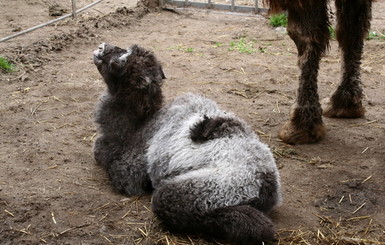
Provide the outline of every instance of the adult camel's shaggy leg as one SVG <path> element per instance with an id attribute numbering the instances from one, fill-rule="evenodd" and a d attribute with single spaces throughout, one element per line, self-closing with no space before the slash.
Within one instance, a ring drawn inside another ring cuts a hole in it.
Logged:
<path id="1" fill-rule="evenodd" d="M 364 43 L 364 39 L 370 27 L 371 11 L 372 0 L 336 0 L 337 18 L 337 31 L 336 29 L 337 38 L 342 54 L 342 78 L 339 86 L 332 96 L 323 100 L 323 114 L 328 117 L 336 117 L 353 118 L 360 117 L 364 115 L 365 110 L 362 104 L 362 92 L 360 74 L 360 67 Z"/>
<path id="2" fill-rule="evenodd" d="M 317 79 L 320 59 L 328 46 L 329 37 L 327 7 L 327 1 L 292 1 L 288 8 L 288 34 L 295 43 L 298 50 L 298 64 L 301 71 L 297 99 L 290 113 L 290 120 L 282 126 L 279 132 L 279 136 L 284 142 L 292 144 L 300 144 L 313 143 L 318 141 L 324 136 L 325 132 L 322 119 L 322 111 L 317 90 Z"/>

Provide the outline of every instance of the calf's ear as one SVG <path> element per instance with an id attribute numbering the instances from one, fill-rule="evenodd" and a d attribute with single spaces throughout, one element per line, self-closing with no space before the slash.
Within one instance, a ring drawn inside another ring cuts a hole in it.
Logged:
<path id="1" fill-rule="evenodd" d="M 161 77 L 161 79 L 166 79 L 166 77 L 163 71 L 162 66 L 159 66 L 159 70 Z"/>
<path id="2" fill-rule="evenodd" d="M 125 62 L 126 62 L 128 57 L 132 54 L 132 50 L 131 48 L 127 48 L 126 53 L 123 53 L 119 58 L 120 61 Z"/>

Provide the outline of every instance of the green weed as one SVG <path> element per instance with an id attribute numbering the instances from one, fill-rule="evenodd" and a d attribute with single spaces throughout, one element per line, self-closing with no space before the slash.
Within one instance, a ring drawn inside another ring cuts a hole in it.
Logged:
<path id="1" fill-rule="evenodd" d="M 230 42 L 230 46 L 228 49 L 229 51 L 233 51 L 236 50 L 242 53 L 249 53 L 249 54 L 257 52 L 256 51 L 256 49 L 254 49 L 253 44 L 253 42 L 249 41 L 248 43 L 243 37 L 236 41 L 232 41 Z"/>
<path id="2" fill-rule="evenodd" d="M 288 23 L 288 19 L 286 14 L 282 13 L 281 14 L 273 15 L 270 18 L 270 22 L 269 22 L 271 26 L 276 27 L 286 27 Z"/>
<path id="3" fill-rule="evenodd" d="M 336 32 L 334 28 L 332 27 L 334 26 L 328 26 L 329 34 L 332 39 L 336 39 Z"/>
<path id="4" fill-rule="evenodd" d="M 385 34 L 374 32 L 376 31 L 370 31 L 367 38 L 369 40 L 376 39 L 380 39 L 385 40 Z"/>
<path id="5" fill-rule="evenodd" d="M 185 48 L 185 50 L 183 51 L 191 53 L 195 51 L 194 48 Z"/>
<path id="6" fill-rule="evenodd" d="M 197 51 L 194 48 L 182 46 L 183 45 L 175 45 L 177 46 L 173 46 L 167 49 L 170 50 L 177 50 L 183 52 L 191 53 Z"/>
<path id="7" fill-rule="evenodd" d="M 14 66 L 6 59 L 2 57 L 0 57 L 0 69 L 6 72 L 12 72 L 14 70 Z"/>
<path id="8" fill-rule="evenodd" d="M 216 42 L 212 45 L 215 47 L 219 47 L 223 46 L 223 43 L 217 42 Z"/>
<path id="9" fill-rule="evenodd" d="M 367 40 L 378 39 L 380 39 L 385 40 L 385 34 L 376 32 L 375 31 L 371 31 L 368 33 Z M 335 29 L 331 26 L 327 27 L 329 28 L 329 32 L 330 36 L 332 39 L 336 39 L 336 33 Z"/>

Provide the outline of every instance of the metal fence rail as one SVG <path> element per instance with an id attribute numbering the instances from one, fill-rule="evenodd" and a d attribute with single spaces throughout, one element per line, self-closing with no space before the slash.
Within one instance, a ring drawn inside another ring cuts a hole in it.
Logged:
<path id="1" fill-rule="evenodd" d="M 235 4 L 235 0 L 231 0 L 230 3 L 231 4 L 214 3 L 210 0 L 206 0 L 205 2 L 198 2 L 187 0 L 163 0 L 164 4 L 169 4 L 175 6 L 179 8 L 188 8 L 209 9 L 232 12 L 245 13 L 250 13 L 257 14 L 261 13 L 266 12 L 269 10 L 265 8 L 261 8 L 260 9 L 258 0 L 254 0 L 254 6 L 238 5 Z"/>
<path id="2" fill-rule="evenodd" d="M 99 3 L 104 0 L 98 0 L 84 7 L 77 10 L 76 9 L 76 0 L 72 0 L 72 13 L 62 16 L 58 18 L 36 26 L 32 27 L 28 29 L 14 34 L 0 39 L 0 43 L 6 41 L 35 30 L 39 29 L 43 27 L 57 22 L 69 17 L 71 17 L 75 18 L 77 13 L 79 13 Z"/>

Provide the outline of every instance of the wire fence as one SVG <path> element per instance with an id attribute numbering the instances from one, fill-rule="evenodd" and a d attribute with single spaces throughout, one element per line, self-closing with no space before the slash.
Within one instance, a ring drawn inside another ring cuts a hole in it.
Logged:
<path id="1" fill-rule="evenodd" d="M 104 0 L 98 0 L 90 4 L 79 9 L 76 9 L 76 0 L 71 0 L 72 2 L 72 13 L 65 15 L 53 20 L 38 25 L 27 29 L 23 31 L 18 32 L 12 35 L 0 39 L 0 43 L 3 42 L 10 40 L 17 37 L 33 31 L 39 29 L 43 27 L 57 22 L 70 17 L 75 18 L 76 18 L 77 14 L 84 11 L 85 10 L 94 6 L 99 3 L 103 1 Z"/>
<path id="2" fill-rule="evenodd" d="M 224 11 L 232 13 L 245 13 L 258 14 L 262 12 L 266 12 L 269 10 L 262 7 L 262 0 L 161 0 L 162 4 L 168 4 L 176 7 L 183 8 L 191 8 L 208 9 Z M 79 9 L 77 7 L 76 0 L 71 0 L 71 4 L 72 12 L 55 19 L 46 22 L 27 29 L 5 37 L 0 39 L 0 43 L 4 42 L 36 30 L 41 28 L 71 17 L 76 18 L 78 13 L 90 8 L 103 1 L 104 0 L 98 0 Z"/>
<path id="3" fill-rule="evenodd" d="M 188 8 L 209 9 L 237 13 L 246 13 L 257 14 L 268 11 L 268 9 L 262 7 L 262 0 L 163 0 L 163 3 L 178 7 L 179 8 Z"/>

